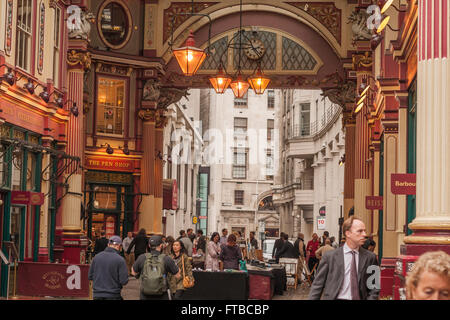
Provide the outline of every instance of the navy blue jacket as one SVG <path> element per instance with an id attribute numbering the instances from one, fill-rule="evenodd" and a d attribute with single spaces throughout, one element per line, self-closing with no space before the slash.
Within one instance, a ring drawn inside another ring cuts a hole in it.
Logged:
<path id="1" fill-rule="evenodd" d="M 121 288 L 128 283 L 128 270 L 124 258 L 120 255 L 118 251 L 108 246 L 106 249 L 95 256 L 91 263 L 88 275 L 88 279 L 93 281 L 93 292 L 94 298 L 100 297 L 107 298 L 116 298 L 121 296 Z"/>

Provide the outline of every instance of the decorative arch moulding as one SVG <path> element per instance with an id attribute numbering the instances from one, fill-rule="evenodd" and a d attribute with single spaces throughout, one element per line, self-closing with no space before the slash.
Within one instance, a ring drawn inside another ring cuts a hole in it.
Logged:
<path id="1" fill-rule="evenodd" d="M 342 34 L 342 10 L 337 8 L 334 2 L 284 2 L 299 9 L 307 13 L 318 21 L 327 28 L 341 46 Z"/>
<path id="2" fill-rule="evenodd" d="M 191 12 L 192 4 L 191 2 L 172 2 L 168 8 L 164 10 L 163 17 L 163 43 L 165 43 L 169 38 L 173 29 L 174 31 L 183 23 L 192 16 L 186 15 L 180 15 L 176 16 L 176 14 L 187 12 Z M 221 3 L 219 2 L 194 2 L 194 13 L 198 13 L 212 6 Z M 172 26 L 172 20 L 175 15 L 173 28 Z"/>

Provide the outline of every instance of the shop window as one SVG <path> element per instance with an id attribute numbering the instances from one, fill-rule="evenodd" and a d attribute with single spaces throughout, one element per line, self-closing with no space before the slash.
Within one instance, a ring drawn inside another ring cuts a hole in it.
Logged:
<path id="1" fill-rule="evenodd" d="M 37 159 L 36 154 L 29 152 L 27 158 L 27 162 L 26 183 L 26 190 L 30 191 L 34 191 L 35 190 L 36 182 L 35 184 L 36 176 L 36 167 Z"/>
<path id="2" fill-rule="evenodd" d="M 120 49 L 127 43 L 131 35 L 131 17 L 127 9 L 118 1 L 106 1 L 100 9 L 98 18 L 99 24 L 99 30 L 100 36 L 105 43 L 105 44 L 114 49 Z"/>
<path id="3" fill-rule="evenodd" d="M 98 83 L 97 124 L 96 122 L 97 133 L 120 136 L 123 136 L 124 132 L 125 87 L 125 81 L 106 78 L 100 78 Z"/>
<path id="4" fill-rule="evenodd" d="M 61 14 L 61 9 L 58 7 L 56 7 L 54 13 L 55 14 L 54 19 L 54 36 L 53 59 L 53 81 L 54 85 L 56 88 L 60 88 L 59 78 L 60 66 L 60 42 L 61 32 L 60 28 Z"/>
<path id="5" fill-rule="evenodd" d="M 16 65 L 26 71 L 30 72 L 30 59 L 32 51 L 31 49 L 32 33 L 32 12 L 33 8 L 31 0 L 17 0 L 17 34 Z"/>
<path id="6" fill-rule="evenodd" d="M 11 179 L 12 186 L 12 190 L 16 191 L 20 191 L 22 187 L 22 175 L 23 169 L 22 171 L 23 157 L 23 150 L 19 149 L 17 149 L 13 151 L 12 170 L 12 181 Z"/>
<path id="7" fill-rule="evenodd" d="M 95 187 L 94 188 L 94 200 L 93 205 L 95 209 L 108 210 L 113 210 L 117 209 L 117 188 L 113 187 L 105 186 L 97 186 Z"/>

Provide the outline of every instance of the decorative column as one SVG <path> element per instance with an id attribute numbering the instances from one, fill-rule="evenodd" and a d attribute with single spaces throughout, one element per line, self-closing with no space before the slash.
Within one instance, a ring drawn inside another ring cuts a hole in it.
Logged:
<path id="1" fill-rule="evenodd" d="M 450 254 L 450 147 L 448 141 L 450 134 L 450 110 L 448 103 L 450 96 L 450 66 L 448 61 L 450 28 L 449 20 L 450 0 L 423 0 L 419 2 L 418 15 L 419 19 L 418 54 L 417 92 L 418 96 L 417 113 L 417 148 L 416 217 L 409 226 L 413 234 L 404 238 L 406 245 L 403 254 L 412 255 L 419 255 L 426 251 L 437 250 L 443 250 Z"/>
<path id="2" fill-rule="evenodd" d="M 64 176 L 67 190 L 63 190 L 66 194 L 62 200 L 62 244 L 64 248 L 63 260 L 69 263 L 85 263 L 87 242 L 87 237 L 83 234 L 80 217 L 81 206 L 83 199 L 83 182 L 82 171 L 80 164 L 84 156 L 83 102 L 84 72 L 90 68 L 91 62 L 90 54 L 87 50 L 87 40 L 70 39 L 67 57 L 68 71 L 68 90 L 65 108 L 69 111 L 70 116 L 67 136 L 67 142 L 66 153 L 70 156 L 79 158 L 79 164 L 75 161 L 70 164 L 66 169 Z"/>
<path id="3" fill-rule="evenodd" d="M 143 194 L 139 218 L 139 228 L 144 228 L 148 234 L 162 234 L 162 176 L 163 138 L 163 129 L 167 122 L 164 112 L 170 104 L 178 102 L 182 97 L 187 95 L 187 89 L 161 87 L 160 81 L 155 78 L 157 72 L 150 70 L 146 70 L 145 75 L 154 78 L 149 78 L 146 82 L 143 89 L 141 108 L 138 113 L 138 117 L 142 120 L 142 145 L 143 155 L 141 169 L 141 191 Z"/>
<path id="4" fill-rule="evenodd" d="M 347 104 L 343 113 L 343 124 L 345 128 L 345 146 L 344 189 L 344 197 L 343 216 L 345 219 L 348 218 L 349 211 L 354 205 L 354 195 L 355 159 L 355 136 L 356 122 L 352 114 L 352 109 L 355 104 Z"/>

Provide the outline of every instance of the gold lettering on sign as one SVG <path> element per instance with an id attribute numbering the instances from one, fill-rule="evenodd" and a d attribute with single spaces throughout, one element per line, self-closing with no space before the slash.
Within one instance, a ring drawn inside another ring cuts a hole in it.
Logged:
<path id="1" fill-rule="evenodd" d="M 61 280 L 63 280 L 65 276 L 60 273 L 55 271 L 50 271 L 52 272 L 48 272 L 43 275 L 42 278 L 45 282 L 44 286 L 50 289 L 57 289 L 61 288 Z"/>
<path id="2" fill-rule="evenodd" d="M 400 187 L 415 187 L 416 185 L 416 183 L 412 182 L 403 182 L 395 181 L 395 186 Z"/>

